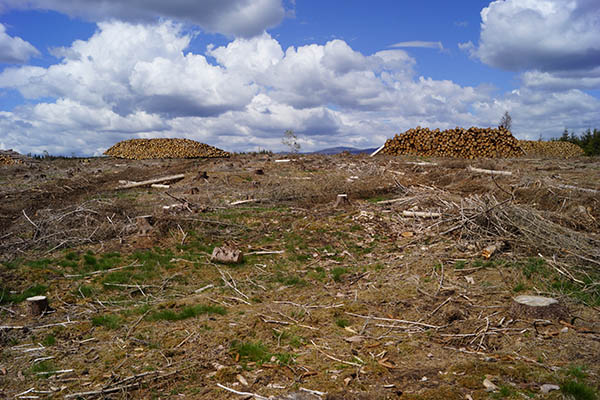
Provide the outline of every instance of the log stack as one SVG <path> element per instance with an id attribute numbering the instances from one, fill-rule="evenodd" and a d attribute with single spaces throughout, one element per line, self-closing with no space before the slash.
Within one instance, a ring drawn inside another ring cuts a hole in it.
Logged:
<path id="1" fill-rule="evenodd" d="M 472 127 L 468 129 L 458 128 L 441 131 L 439 129 L 431 130 L 427 128 L 418 127 L 396 135 L 391 139 L 387 140 L 380 154 L 397 155 L 436 156 L 471 159 L 478 158 L 502 158 L 523 156 L 523 151 L 519 146 L 519 141 L 507 130 L 501 127 L 497 128 L 482 128 Z"/>
<path id="2" fill-rule="evenodd" d="M 20 154 L 16 152 L 11 149 L 7 150 L 0 150 L 0 165 L 9 165 L 22 164 L 27 161 L 27 157 Z"/>
<path id="3" fill-rule="evenodd" d="M 174 158 L 216 158 L 229 157 L 229 153 L 212 146 L 188 139 L 175 138 L 171 139 L 165 138 L 159 138 L 155 139 L 133 139 L 122 141 L 117 143 L 107 150 L 104 154 L 115 157 L 130 159 L 151 159 Z"/>
<path id="4" fill-rule="evenodd" d="M 575 144 L 563 141 L 527 141 L 523 140 L 519 142 L 521 147 L 528 156 L 539 157 L 562 158 L 570 158 L 583 156 L 584 152 L 582 148 Z"/>

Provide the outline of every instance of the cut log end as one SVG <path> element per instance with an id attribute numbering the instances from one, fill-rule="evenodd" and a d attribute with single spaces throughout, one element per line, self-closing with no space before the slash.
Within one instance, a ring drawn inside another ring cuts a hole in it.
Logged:
<path id="1" fill-rule="evenodd" d="M 50 310 L 47 297 L 45 296 L 35 296 L 25 299 L 29 304 L 30 308 L 30 312 L 32 316 L 40 316 L 45 312 Z"/>
<path id="2" fill-rule="evenodd" d="M 556 299 L 547 297 L 526 295 L 514 297 L 510 312 L 516 317 L 542 319 L 554 320 L 567 319 L 569 310 Z"/>

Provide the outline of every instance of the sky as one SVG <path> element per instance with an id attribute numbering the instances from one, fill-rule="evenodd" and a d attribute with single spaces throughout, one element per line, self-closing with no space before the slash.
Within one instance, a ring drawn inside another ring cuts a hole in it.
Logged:
<path id="1" fill-rule="evenodd" d="M 345 0 L 169 0 L 0 0 L 0 147 L 25 153 L 84 156 L 100 155 L 117 141 L 134 138 L 176 137 L 192 139 L 230 151 L 286 150 L 282 140 L 285 130 L 293 129 L 304 152 L 337 146 L 361 148 L 378 147 L 395 134 L 417 126 L 445 129 L 460 126 L 497 126 L 505 110 L 512 116 L 514 135 L 520 139 L 558 138 L 566 128 L 577 133 L 600 127 L 600 0 L 533 0 L 465 1 Z"/>

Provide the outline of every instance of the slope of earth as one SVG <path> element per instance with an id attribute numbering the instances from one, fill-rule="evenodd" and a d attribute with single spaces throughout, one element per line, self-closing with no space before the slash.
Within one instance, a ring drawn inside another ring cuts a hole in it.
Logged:
<path id="1" fill-rule="evenodd" d="M 600 376 L 600 160 L 594 158 L 556 159 L 459 160 L 389 157 L 301 155 L 291 161 L 277 162 L 278 155 L 248 154 L 210 160 L 117 160 L 109 158 L 44 160 L 31 165 L 0 166 L 0 398 L 177 398 L 226 399 L 294 395 L 299 399 L 390 399 L 585 398 L 597 398 Z M 532 318 L 515 307 L 513 298 L 524 294 L 554 297 L 562 311 Z M 245 253 L 242 263 L 223 265 L 210 260 L 214 248 L 227 246 Z M 27 296 L 46 295 L 51 308 L 41 316 L 31 316 Z M 119 188 L 132 182 L 169 176 L 166 186 Z M 348 202 L 337 201 L 337 194 L 347 194 Z"/>

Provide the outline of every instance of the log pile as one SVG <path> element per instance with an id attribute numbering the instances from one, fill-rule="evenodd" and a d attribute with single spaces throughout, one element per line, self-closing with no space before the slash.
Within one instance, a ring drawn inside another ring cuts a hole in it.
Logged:
<path id="1" fill-rule="evenodd" d="M 0 165 L 9 165 L 22 164 L 26 161 L 27 157 L 20 154 L 16 152 L 11 149 L 7 150 L 0 150 Z"/>
<path id="2" fill-rule="evenodd" d="M 214 158 L 229 157 L 229 153 L 212 146 L 188 139 L 175 138 L 171 139 L 163 138 L 155 139 L 133 139 L 122 141 L 117 143 L 107 150 L 104 154 L 115 157 L 130 159 L 151 159 L 174 158 Z"/>
<path id="3" fill-rule="evenodd" d="M 528 156 L 540 157 L 563 158 L 571 158 L 585 155 L 583 149 L 577 145 L 569 142 L 561 141 L 527 141 L 523 140 L 519 142 L 521 147 Z"/>
<path id="4" fill-rule="evenodd" d="M 503 128 L 482 128 L 472 127 L 468 129 L 458 128 L 441 131 L 439 129 L 431 130 L 427 128 L 418 127 L 396 135 L 391 139 L 387 140 L 380 153 L 390 155 L 405 155 L 436 156 L 471 159 L 478 158 L 502 158 L 523 156 L 523 151 L 519 146 L 519 141 L 507 130 Z"/>

